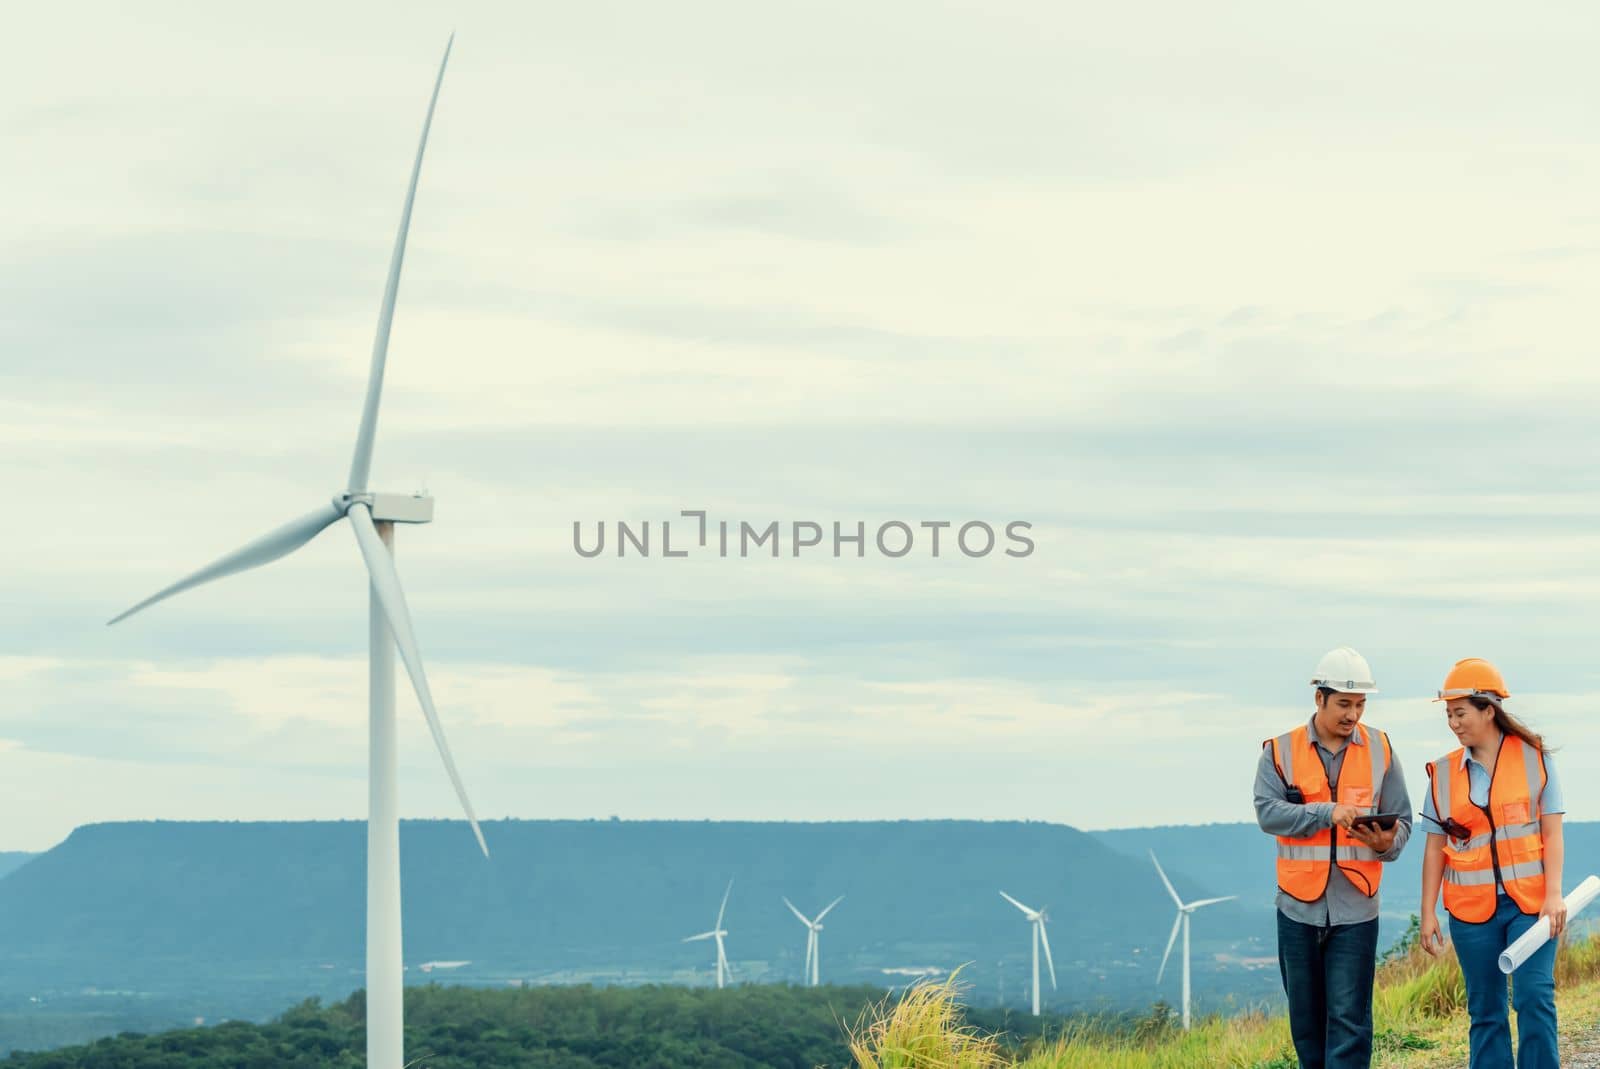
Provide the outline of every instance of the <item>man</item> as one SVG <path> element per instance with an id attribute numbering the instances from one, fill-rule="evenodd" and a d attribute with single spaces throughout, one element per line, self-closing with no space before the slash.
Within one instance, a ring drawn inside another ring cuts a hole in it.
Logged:
<path id="1" fill-rule="evenodd" d="M 1324 655 L 1314 674 L 1314 713 L 1307 723 L 1264 743 L 1254 786 L 1254 802 L 1260 829 L 1277 837 L 1277 920 L 1280 969 L 1288 1000 L 1291 1034 L 1302 1069 L 1369 1069 L 1372 1043 L 1372 994 L 1378 934 L 1379 890 L 1384 863 L 1398 859 L 1411 831 L 1411 805 L 1400 766 L 1385 733 L 1361 724 L 1367 696 L 1377 690 L 1365 658 L 1343 646 Z M 1387 830 L 1355 823 L 1360 816 L 1378 813 L 1400 813 L 1399 819 Z"/>

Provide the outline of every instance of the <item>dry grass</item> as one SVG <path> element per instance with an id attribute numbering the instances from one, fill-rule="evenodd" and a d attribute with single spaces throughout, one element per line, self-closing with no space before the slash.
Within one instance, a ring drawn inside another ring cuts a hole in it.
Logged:
<path id="1" fill-rule="evenodd" d="M 1028 1053 L 1017 1065 L 1017 1069 L 1188 1069 L 1203 1066 L 1225 1069 L 1248 1069 L 1273 1064 L 1272 1059 L 1290 1048 L 1287 1022 L 1282 1018 L 1253 1013 L 1226 1019 L 1208 1017 L 1186 1033 L 1177 1028 L 1151 1035 L 1112 1035 L 1092 1029 L 1075 1029 Z M 1282 1064 L 1293 1069 L 1293 1060 Z"/>
<path id="2" fill-rule="evenodd" d="M 1375 1019 L 1385 1017 L 1393 1021 L 1412 1021 L 1423 1018 L 1446 1019 L 1465 1009 L 1466 999 L 1464 977 L 1452 945 L 1438 958 L 1431 957 L 1416 944 L 1405 954 L 1385 962 L 1377 972 L 1374 997 Z"/>
<path id="3" fill-rule="evenodd" d="M 851 1048 L 860 1069 L 1262 1069 L 1295 1069 L 1286 1019 L 1260 1013 L 1200 1019 L 1187 1034 L 1155 1014 L 1136 1030 L 1118 1029 L 1097 1021 L 1080 1021 L 1054 1039 L 1034 1045 L 1017 1059 L 1009 1059 L 994 1041 L 964 1026 L 954 982 L 916 987 L 898 1003 L 877 1006 L 852 1033 Z M 1374 998 L 1375 1065 L 1390 1069 L 1436 1069 L 1464 1064 L 1467 1032 L 1464 980 L 1452 950 L 1434 960 L 1415 947 L 1379 967 Z M 1589 1027 L 1600 1018 L 1600 935 L 1563 943 L 1557 959 L 1557 986 L 1563 1024 Z"/>
<path id="4" fill-rule="evenodd" d="M 1595 930 L 1586 938 L 1569 942 L 1565 936 L 1557 958 L 1556 979 L 1558 990 L 1564 987 L 1590 983 L 1600 979 L 1600 930 Z"/>
<path id="5" fill-rule="evenodd" d="M 914 986 L 895 1002 L 886 1001 L 868 1010 L 850 1034 L 850 1051 L 860 1069 L 1000 1069 L 1007 1064 L 997 1042 L 963 1023 L 954 974 L 940 984 L 925 983 Z"/>

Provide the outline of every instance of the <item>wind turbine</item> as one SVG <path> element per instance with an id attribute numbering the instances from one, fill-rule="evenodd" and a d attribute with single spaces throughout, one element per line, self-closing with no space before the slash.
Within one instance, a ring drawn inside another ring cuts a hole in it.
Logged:
<path id="1" fill-rule="evenodd" d="M 730 880 L 721 903 L 713 930 L 684 938 L 684 943 L 714 939 L 716 944 L 716 972 L 717 988 L 724 988 L 728 975 L 731 971 L 725 952 L 724 938 L 728 933 L 723 927 L 723 918 L 729 895 L 731 891 L 732 880 Z"/>
<path id="2" fill-rule="evenodd" d="M 367 1064 L 372 1069 L 401 1069 L 403 1062 L 403 983 L 394 661 L 397 646 L 442 761 L 484 856 L 489 853 L 438 718 L 393 557 L 394 524 L 431 522 L 434 502 L 428 496 L 373 493 L 368 485 L 388 344 L 414 200 L 427 139 L 453 39 L 452 35 L 440 64 L 420 136 L 382 298 L 364 404 L 345 490 L 317 509 L 274 530 L 163 589 L 108 622 L 112 624 L 187 589 L 275 561 L 301 547 L 340 519 L 348 520 L 365 563 L 370 583 L 369 610 L 369 805 L 367 855 L 366 976 Z"/>
<path id="3" fill-rule="evenodd" d="M 1185 1030 L 1190 1029 L 1190 915 L 1198 908 L 1234 899 L 1239 896 L 1234 895 L 1205 899 L 1186 904 L 1180 898 L 1151 850 L 1150 855 L 1165 886 L 1177 906 L 1178 911 L 1158 973 L 1158 985 L 1164 973 L 1164 969 L 1181 925 L 1183 932 L 1183 975 L 1182 998 L 1182 1023 Z"/>
<path id="4" fill-rule="evenodd" d="M 844 896 L 839 896 L 817 915 L 816 919 L 808 919 L 784 896 L 783 901 L 791 911 L 808 929 L 805 963 L 803 969 L 804 982 L 814 987 L 820 984 L 819 947 L 819 934 L 823 927 L 822 920 L 831 910 L 841 902 Z"/>
<path id="5" fill-rule="evenodd" d="M 1039 968 L 1039 951 L 1042 942 L 1053 990 L 1056 988 L 1056 977 L 1045 927 L 1047 919 L 1046 910 L 1034 910 L 1015 899 L 1002 890 L 1000 895 L 1024 913 L 1032 928 L 1032 1013 L 1036 1016 L 1040 1015 L 1041 999 Z"/>

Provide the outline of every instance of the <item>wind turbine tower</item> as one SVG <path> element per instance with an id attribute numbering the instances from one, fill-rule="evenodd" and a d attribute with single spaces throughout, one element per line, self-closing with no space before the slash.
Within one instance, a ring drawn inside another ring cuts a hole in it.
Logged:
<path id="1" fill-rule="evenodd" d="M 1032 1014 L 1037 1017 L 1041 1011 L 1041 998 L 1039 964 L 1039 952 L 1042 944 L 1053 990 L 1057 987 L 1049 944 L 1045 928 L 1047 917 L 1046 910 L 1034 910 L 1015 899 L 1002 890 L 999 894 L 1017 908 L 1025 915 L 1032 928 Z"/>
<path id="2" fill-rule="evenodd" d="M 1150 855 L 1163 883 L 1177 906 L 1178 911 L 1158 973 L 1158 985 L 1161 980 L 1165 966 L 1181 925 L 1183 937 L 1182 1027 L 1186 1030 L 1190 1029 L 1191 1019 L 1190 1003 L 1191 983 L 1190 956 L 1190 916 L 1195 910 L 1210 905 L 1235 899 L 1236 895 L 1205 899 L 1186 904 L 1181 899 L 1166 876 L 1152 850 Z"/>
<path id="3" fill-rule="evenodd" d="M 383 384 L 387 350 L 410 223 L 425 147 L 450 50 L 447 42 L 422 128 L 383 293 L 361 419 L 345 489 L 311 512 L 285 524 L 165 588 L 109 621 L 113 624 L 182 591 L 277 560 L 302 547 L 329 526 L 347 519 L 364 561 L 369 584 L 369 807 L 367 845 L 366 971 L 367 1065 L 373 1069 L 401 1069 L 403 1062 L 403 985 L 399 835 L 397 734 L 395 719 L 395 655 L 397 646 L 443 764 L 481 850 L 489 853 L 438 718 L 393 557 L 396 524 L 432 522 L 433 502 L 429 496 L 374 493 L 368 484 Z"/>
<path id="4" fill-rule="evenodd" d="M 730 879 L 721 904 L 713 930 L 683 938 L 684 943 L 714 939 L 716 948 L 716 981 L 718 989 L 724 989 L 730 970 L 725 951 L 724 939 L 728 933 L 723 927 L 723 919 L 732 883 Z"/>
<path id="5" fill-rule="evenodd" d="M 803 914 L 786 897 L 782 900 L 791 911 L 808 929 L 805 960 L 803 968 L 804 982 L 812 987 L 819 986 L 820 981 L 819 950 L 819 934 L 823 927 L 822 920 L 831 910 L 841 902 L 844 896 L 839 896 L 817 915 L 816 919 L 809 919 Z"/>

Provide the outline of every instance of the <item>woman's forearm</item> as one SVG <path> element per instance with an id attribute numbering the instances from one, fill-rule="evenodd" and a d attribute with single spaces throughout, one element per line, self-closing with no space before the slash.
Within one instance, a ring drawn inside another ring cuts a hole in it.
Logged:
<path id="1" fill-rule="evenodd" d="M 1564 839 L 1561 814 L 1541 816 L 1540 824 L 1543 843 L 1543 862 L 1547 896 L 1551 894 L 1560 895 L 1563 889 Z"/>
<path id="2" fill-rule="evenodd" d="M 1424 913 L 1431 913 L 1435 911 L 1442 882 L 1445 862 L 1443 850 L 1444 836 L 1431 833 L 1426 838 L 1422 867 L 1422 886 L 1421 907 Z"/>

